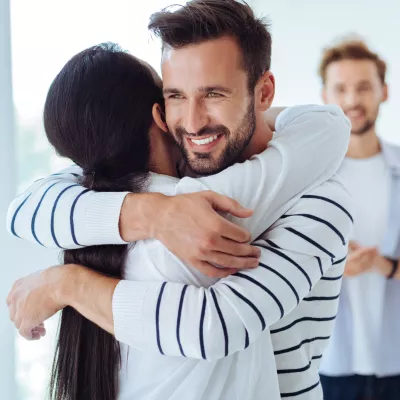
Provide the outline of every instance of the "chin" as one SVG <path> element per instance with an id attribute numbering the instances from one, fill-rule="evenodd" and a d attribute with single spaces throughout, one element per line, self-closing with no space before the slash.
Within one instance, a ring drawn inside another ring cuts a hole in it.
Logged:
<path id="1" fill-rule="evenodd" d="M 218 165 L 211 162 L 211 163 L 202 162 L 202 161 L 197 159 L 196 161 L 192 160 L 188 163 L 190 170 L 197 175 L 200 175 L 205 176 L 215 174 L 223 170 L 225 166 Z"/>

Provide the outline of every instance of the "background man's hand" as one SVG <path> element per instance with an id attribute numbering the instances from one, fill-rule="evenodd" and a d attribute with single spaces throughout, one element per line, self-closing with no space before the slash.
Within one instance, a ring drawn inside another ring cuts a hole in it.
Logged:
<path id="1" fill-rule="evenodd" d="M 248 244 L 251 239 L 250 233 L 222 217 L 218 212 L 226 212 L 236 217 L 247 218 L 252 215 L 252 211 L 244 208 L 235 200 L 210 191 L 196 193 L 180 195 L 170 197 L 161 195 L 149 197 L 149 204 L 144 206 L 141 214 L 142 224 L 147 230 L 146 236 L 160 240 L 169 250 L 185 262 L 211 277 L 220 278 L 225 277 L 243 268 L 257 268 L 260 250 Z M 132 227 L 138 220 L 132 215 L 137 214 L 137 202 L 130 203 L 130 195 L 128 195 L 121 210 L 120 227 L 121 236 L 126 241 L 132 241 L 137 240 L 137 234 Z"/>
<path id="2" fill-rule="evenodd" d="M 344 276 L 349 277 L 357 276 L 362 273 L 366 272 L 372 268 L 379 254 L 378 250 L 374 247 L 363 247 L 356 243 L 350 240 L 349 247 L 349 253 L 348 255 L 344 273 Z"/>

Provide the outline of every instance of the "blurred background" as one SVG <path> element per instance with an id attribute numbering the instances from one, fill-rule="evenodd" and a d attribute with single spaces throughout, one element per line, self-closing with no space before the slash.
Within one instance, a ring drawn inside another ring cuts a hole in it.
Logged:
<path id="1" fill-rule="evenodd" d="M 2 183 L 0 198 L 0 219 L 3 228 L 8 205 L 16 194 L 34 180 L 55 171 L 70 163 L 57 157 L 47 143 L 42 127 L 42 109 L 47 91 L 52 80 L 68 59 L 85 48 L 106 41 L 116 42 L 136 56 L 147 61 L 159 71 L 160 46 L 147 32 L 148 17 L 151 13 L 171 4 L 171 0 L 148 0 L 144 2 L 129 0 L 68 0 L 0 0 L 0 175 Z M 272 70 L 275 74 L 277 85 L 276 105 L 291 105 L 301 103 L 320 103 L 321 84 L 317 75 L 317 69 L 322 49 L 344 35 L 355 33 L 364 38 L 374 51 L 378 52 L 388 64 L 389 101 L 383 105 L 378 123 L 378 133 L 388 141 L 400 144 L 400 127 L 397 107 L 400 103 L 400 75 L 394 72 L 400 70 L 400 53 L 398 45 L 400 2 L 393 0 L 381 0 L 378 7 L 376 0 L 338 0 L 334 2 L 321 0 L 248 0 L 258 14 L 270 19 L 273 39 Z M 0 384 L 1 398 L 5 400 L 44 400 L 53 350 L 54 335 L 57 327 L 56 318 L 49 322 L 47 336 L 39 342 L 28 342 L 19 338 L 9 319 L 5 300 L 14 280 L 21 276 L 57 263 L 58 252 L 46 250 L 10 237 L 5 229 L 0 228 L 0 239 L 2 276 L 0 280 Z"/>

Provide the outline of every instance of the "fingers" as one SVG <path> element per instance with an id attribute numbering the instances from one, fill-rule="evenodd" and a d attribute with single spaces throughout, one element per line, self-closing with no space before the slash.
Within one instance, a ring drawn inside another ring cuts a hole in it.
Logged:
<path id="1" fill-rule="evenodd" d="M 206 192 L 207 197 L 212 203 L 213 208 L 220 211 L 227 212 L 237 217 L 242 218 L 246 218 L 250 217 L 253 213 L 253 211 L 242 206 L 235 200 L 230 198 L 211 191 Z"/>
<path id="2" fill-rule="evenodd" d="M 255 257 L 238 257 L 230 255 L 225 253 L 215 252 L 211 252 L 207 257 L 206 261 L 226 268 L 237 269 L 246 269 L 258 267 L 259 259 Z"/>
<path id="3" fill-rule="evenodd" d="M 355 251 L 361 248 L 361 247 L 357 242 L 353 241 L 349 241 L 349 243 L 348 247 L 350 251 Z"/>
<path id="4" fill-rule="evenodd" d="M 215 222 L 210 226 L 211 232 L 213 232 L 219 237 L 223 237 L 231 240 L 236 242 L 243 243 L 250 242 L 251 236 L 249 232 L 235 224 L 216 214 Z"/>
<path id="5" fill-rule="evenodd" d="M 214 249 L 216 251 L 227 254 L 240 257 L 250 257 L 259 258 L 261 254 L 261 250 L 257 247 L 247 243 L 239 243 L 235 241 L 221 237 L 217 239 Z"/>
<path id="6" fill-rule="evenodd" d="M 37 326 L 33 328 L 30 325 L 22 324 L 18 330 L 20 335 L 26 339 L 27 340 L 38 340 L 42 337 L 46 335 L 46 330 L 43 323 L 42 323 Z"/>
<path id="7" fill-rule="evenodd" d="M 32 329 L 32 333 L 36 333 L 40 335 L 40 337 L 42 337 L 46 335 L 46 329 L 43 324 L 40 324 L 40 325 Z"/>
<path id="8" fill-rule="evenodd" d="M 377 249 L 374 247 L 359 247 L 351 253 L 349 255 L 349 259 L 353 260 L 357 260 L 357 261 L 363 257 L 367 256 L 368 257 L 372 257 L 376 255 L 377 255 Z"/>
<path id="9" fill-rule="evenodd" d="M 193 264 L 193 266 L 205 275 L 210 277 L 213 278 L 220 278 L 218 279 L 224 278 L 228 276 L 237 272 L 237 270 L 236 269 L 224 268 L 218 268 L 207 262 L 203 261 L 197 261 L 197 262 Z"/>
<path id="10" fill-rule="evenodd" d="M 9 306 L 9 316 L 10 320 L 14 322 L 16 311 L 15 305 L 12 302 Z"/>
<path id="11" fill-rule="evenodd" d="M 30 327 L 22 326 L 17 330 L 19 330 L 19 334 L 27 340 L 33 340 L 33 336 L 32 329 Z"/>

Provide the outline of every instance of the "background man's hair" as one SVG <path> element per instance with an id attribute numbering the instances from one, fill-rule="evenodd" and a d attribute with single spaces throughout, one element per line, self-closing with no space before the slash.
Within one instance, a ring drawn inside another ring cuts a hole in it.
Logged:
<path id="1" fill-rule="evenodd" d="M 324 85 L 326 81 L 326 72 L 329 65 L 335 62 L 346 60 L 370 60 L 376 64 L 379 76 L 382 82 L 385 83 L 387 66 L 385 62 L 379 57 L 377 53 L 373 52 L 362 39 L 355 37 L 347 37 L 330 47 L 324 48 L 322 59 L 319 68 L 319 74 Z"/>
<path id="2" fill-rule="evenodd" d="M 243 68 L 248 74 L 248 82 L 249 90 L 253 91 L 256 84 L 263 74 L 270 69 L 271 57 L 271 36 L 268 30 L 268 24 L 261 19 L 256 18 L 253 11 L 246 3 L 233 0 L 192 0 L 185 5 L 177 8 L 176 6 L 168 7 L 159 12 L 153 14 L 150 19 L 149 28 L 162 42 L 163 49 L 168 48 L 178 49 L 190 45 L 227 36 L 235 38 L 242 53 Z"/>

